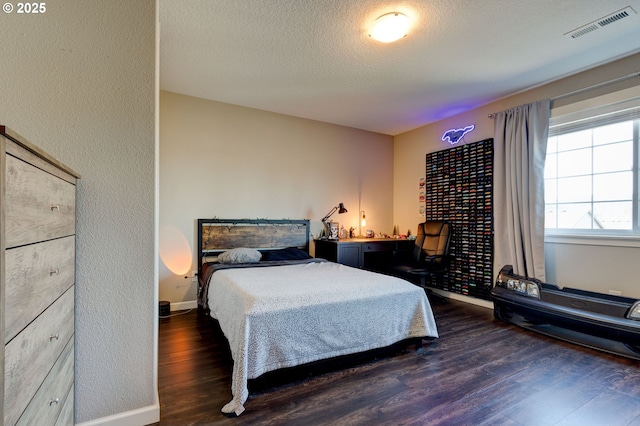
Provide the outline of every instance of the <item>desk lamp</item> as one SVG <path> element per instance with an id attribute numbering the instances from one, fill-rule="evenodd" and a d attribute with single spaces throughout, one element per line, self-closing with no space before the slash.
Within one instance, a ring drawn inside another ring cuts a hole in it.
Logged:
<path id="1" fill-rule="evenodd" d="M 347 210 L 342 202 L 337 206 L 333 207 L 321 220 L 324 226 L 325 232 L 325 238 L 332 239 L 338 239 L 337 232 L 334 236 L 331 232 L 331 228 L 330 224 L 329 219 L 337 210 L 339 214 L 347 213 Z"/>

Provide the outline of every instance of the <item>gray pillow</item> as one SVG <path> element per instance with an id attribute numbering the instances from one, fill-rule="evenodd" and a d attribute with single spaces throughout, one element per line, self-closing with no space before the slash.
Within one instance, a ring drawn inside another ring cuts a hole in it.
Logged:
<path id="1" fill-rule="evenodd" d="M 262 254 L 258 251 L 253 249 L 247 248 L 236 248 L 224 252 L 218 255 L 217 259 L 219 263 L 228 264 L 251 263 L 256 263 L 260 261 Z"/>

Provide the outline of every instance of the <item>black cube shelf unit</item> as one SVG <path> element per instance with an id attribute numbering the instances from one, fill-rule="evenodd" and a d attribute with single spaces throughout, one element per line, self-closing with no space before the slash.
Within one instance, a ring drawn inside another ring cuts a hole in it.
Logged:
<path id="1" fill-rule="evenodd" d="M 493 138 L 426 154 L 425 206 L 426 220 L 446 220 L 450 222 L 453 230 L 450 251 L 454 258 L 449 270 L 442 283 L 431 283 L 432 286 L 448 291 L 482 299 L 490 300 L 490 293 L 493 281 L 493 205 Z"/>

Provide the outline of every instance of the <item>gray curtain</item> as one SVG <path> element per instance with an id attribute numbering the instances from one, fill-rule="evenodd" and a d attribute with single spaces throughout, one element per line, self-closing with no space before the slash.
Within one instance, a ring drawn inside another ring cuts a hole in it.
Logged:
<path id="1" fill-rule="evenodd" d="M 544 100 L 495 114 L 494 135 L 495 168 L 494 173 L 494 226 L 495 230 L 494 267 L 497 273 L 504 265 L 512 265 L 515 273 L 545 281 L 544 248 L 544 169 L 550 112 L 550 100 Z"/>

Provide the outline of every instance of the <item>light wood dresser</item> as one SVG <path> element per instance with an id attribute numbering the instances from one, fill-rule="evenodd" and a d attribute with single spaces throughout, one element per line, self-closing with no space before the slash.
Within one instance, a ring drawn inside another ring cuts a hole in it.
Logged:
<path id="1" fill-rule="evenodd" d="M 6 127 L 0 125 L 0 206 L 0 333 L 5 337 L 0 354 L 0 371 L 2 379 L 0 395 L 4 405 L 0 425 L 72 425 L 74 421 L 74 353 L 76 194 L 76 185 L 79 175 Z"/>

